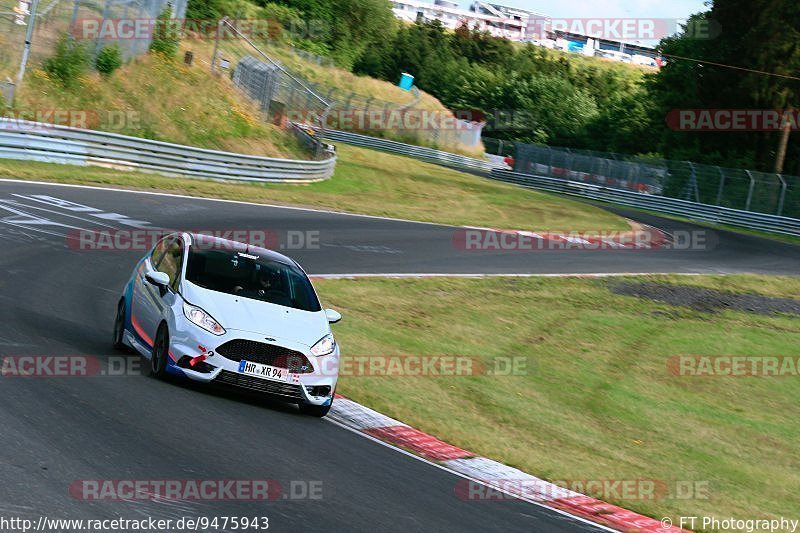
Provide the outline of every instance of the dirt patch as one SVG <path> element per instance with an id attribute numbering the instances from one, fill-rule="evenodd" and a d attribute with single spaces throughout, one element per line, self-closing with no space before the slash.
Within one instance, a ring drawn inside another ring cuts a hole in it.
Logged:
<path id="1" fill-rule="evenodd" d="M 782 313 L 800 315 L 800 300 L 763 296 L 756 294 L 743 294 L 696 287 L 655 283 L 619 282 L 611 282 L 609 288 L 613 293 L 638 297 L 666 303 L 671 305 L 689 307 L 696 310 L 711 313 L 723 310 L 732 310 L 765 315 Z"/>

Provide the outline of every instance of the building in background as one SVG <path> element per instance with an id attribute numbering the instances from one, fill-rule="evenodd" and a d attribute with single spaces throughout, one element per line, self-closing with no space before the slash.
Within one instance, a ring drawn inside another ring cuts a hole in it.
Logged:
<path id="1" fill-rule="evenodd" d="M 533 20 L 542 20 L 545 15 L 526 10 L 501 5 L 482 2 L 475 2 L 469 10 L 461 9 L 456 2 L 448 0 L 435 0 L 431 2 L 416 0 L 392 0 L 393 10 L 396 17 L 407 22 L 439 20 L 444 27 L 453 30 L 465 24 L 470 28 L 476 27 L 498 37 L 504 37 L 510 40 L 521 42 L 528 41 L 534 38 L 534 25 L 528 23 Z"/>
<path id="2" fill-rule="evenodd" d="M 544 29 L 549 25 L 550 17 L 542 13 L 490 2 L 474 1 L 469 10 L 478 15 L 482 15 L 502 20 L 503 24 L 515 27 L 519 27 L 522 35 L 521 41 L 529 41 L 542 38 Z"/>
<path id="3" fill-rule="evenodd" d="M 612 60 L 650 66 L 660 66 L 663 62 L 653 47 L 641 42 L 617 40 L 565 31 L 558 28 L 567 18 L 555 22 L 550 16 L 538 12 L 491 2 L 478 0 L 474 1 L 469 10 L 461 9 L 457 2 L 449 0 L 436 0 L 432 2 L 420 0 L 392 0 L 393 13 L 396 17 L 409 23 L 439 20 L 446 29 L 454 30 L 465 24 L 471 29 L 476 27 L 497 37 L 504 37 L 512 41 L 527 42 L 553 49 L 599 57 Z M 579 21 L 585 19 L 573 19 Z"/>

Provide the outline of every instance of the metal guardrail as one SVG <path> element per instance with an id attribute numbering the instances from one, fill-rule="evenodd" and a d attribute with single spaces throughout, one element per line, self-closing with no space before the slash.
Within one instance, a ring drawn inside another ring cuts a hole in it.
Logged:
<path id="1" fill-rule="evenodd" d="M 433 163 L 451 167 L 463 168 L 487 172 L 491 170 L 493 166 L 489 161 L 469 157 L 429 148 L 343 131 L 326 129 L 318 132 L 321 137 L 325 139 L 344 143 L 398 154 Z"/>
<path id="2" fill-rule="evenodd" d="M 199 148 L 99 131 L 80 129 L 57 125 L 0 118 L 0 158 L 5 158 L 108 167 L 116 169 L 151 172 L 174 176 L 262 182 L 307 182 L 323 180 L 332 177 L 337 159 L 332 152 L 324 159 L 316 161 L 295 160 L 247 155 Z"/>
<path id="3" fill-rule="evenodd" d="M 492 169 L 490 178 L 526 187 L 596 200 L 673 215 L 710 223 L 727 225 L 773 233 L 800 237 L 800 219 L 764 214 L 699 203 L 690 201 L 607 187 L 599 185 L 497 169 Z"/>

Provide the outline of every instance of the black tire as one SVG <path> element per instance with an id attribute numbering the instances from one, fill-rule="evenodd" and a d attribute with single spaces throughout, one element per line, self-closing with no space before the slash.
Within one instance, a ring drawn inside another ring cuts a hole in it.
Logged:
<path id="1" fill-rule="evenodd" d="M 122 298 L 118 304 L 116 317 L 115 318 L 113 334 L 113 347 L 118 351 L 124 352 L 128 351 L 127 347 L 123 342 L 124 337 L 125 311 L 125 300 Z"/>
<path id="2" fill-rule="evenodd" d="M 169 348 L 169 333 L 166 324 L 161 324 L 158 330 L 152 351 L 151 358 L 151 370 L 150 375 L 156 378 L 163 379 L 166 375 L 166 371 Z"/>
<path id="3" fill-rule="evenodd" d="M 332 398 L 329 404 L 323 406 L 303 403 L 299 404 L 300 411 L 304 414 L 312 416 L 321 418 L 327 415 L 332 406 L 333 400 Z"/>

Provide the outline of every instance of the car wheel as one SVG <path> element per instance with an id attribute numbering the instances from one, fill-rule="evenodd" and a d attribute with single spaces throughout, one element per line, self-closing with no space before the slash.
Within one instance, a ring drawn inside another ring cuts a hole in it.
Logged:
<path id="1" fill-rule="evenodd" d="M 113 347 L 119 351 L 127 351 L 127 348 L 123 341 L 124 340 L 125 308 L 125 300 L 121 299 L 118 305 L 117 312 L 114 324 L 113 337 Z"/>
<path id="2" fill-rule="evenodd" d="M 169 350 L 169 333 L 166 325 L 162 324 L 158 330 L 154 344 L 151 357 L 151 376 L 158 378 L 163 378 L 166 374 L 167 361 Z"/>
<path id="3" fill-rule="evenodd" d="M 331 402 L 326 405 L 316 405 L 303 403 L 299 405 L 300 411 L 304 414 L 317 417 L 322 417 L 326 416 L 332 407 L 333 399 L 331 399 Z"/>

